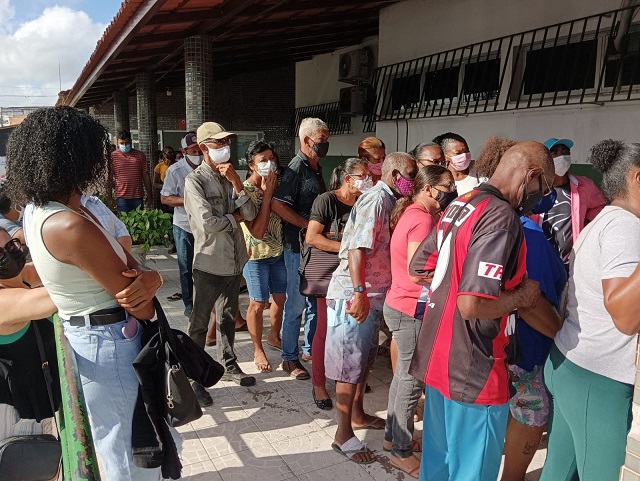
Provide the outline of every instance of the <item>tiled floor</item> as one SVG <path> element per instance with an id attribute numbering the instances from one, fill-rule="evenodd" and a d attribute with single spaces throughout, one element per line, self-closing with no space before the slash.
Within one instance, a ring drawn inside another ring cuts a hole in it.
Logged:
<path id="1" fill-rule="evenodd" d="M 257 385 L 248 388 L 222 381 L 210 389 L 215 404 L 204 409 L 203 418 L 179 429 L 184 439 L 182 455 L 184 480 L 230 481 L 269 481 L 290 480 L 319 481 L 361 480 L 398 481 L 413 479 L 390 465 L 388 456 L 382 449 L 383 431 L 361 430 L 356 434 L 378 454 L 377 462 L 369 465 L 357 465 L 330 449 L 336 427 L 334 411 L 322 411 L 314 405 L 311 395 L 311 381 L 295 381 L 279 368 L 280 352 L 264 346 L 274 372 L 259 374 L 253 363 L 253 349 L 247 332 L 239 332 L 236 337 L 235 346 L 242 370 L 257 376 Z M 166 249 L 153 249 L 147 265 L 162 272 L 165 282 L 158 294 L 173 327 L 187 331 L 187 320 L 183 314 L 184 307 L 181 301 L 171 302 L 165 299 L 179 289 L 177 261 L 166 253 Z M 369 412 L 385 418 L 389 384 L 392 376 L 388 357 L 379 356 L 369 381 L 373 391 L 365 396 L 365 407 Z M 526 481 L 537 481 L 546 451 L 542 448 L 536 455 Z M 245 313 L 249 297 L 245 294 L 241 296 L 241 312 Z M 421 436 L 422 422 L 416 425 L 416 437 Z M 334 400 L 333 383 L 328 386 Z M 268 326 L 268 312 L 265 312 L 265 326 Z M 215 357 L 214 348 L 206 348 Z"/>

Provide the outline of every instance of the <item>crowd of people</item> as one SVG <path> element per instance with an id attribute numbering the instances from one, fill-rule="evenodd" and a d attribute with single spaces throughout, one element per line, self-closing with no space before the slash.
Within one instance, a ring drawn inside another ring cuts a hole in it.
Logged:
<path id="1" fill-rule="evenodd" d="M 300 151 L 282 168 L 275 143 L 252 141 L 245 154 L 249 172 L 242 180 L 230 161 L 233 133 L 210 121 L 182 137 L 179 161 L 173 148 L 163 149 L 152 180 L 146 157 L 132 146 L 130 132 L 118 132 L 115 151 L 103 126 L 87 114 L 64 106 L 33 112 L 12 134 L 7 150 L 9 178 L 0 195 L 0 365 L 8 360 L 0 378 L 0 437 L 50 431 L 51 410 L 40 382 L 15 382 L 40 369 L 33 328 L 37 325 L 53 354 L 52 315 L 57 312 L 77 361 L 94 442 L 108 480 L 160 480 L 162 470 L 137 467 L 130 451 L 139 384 L 131 365 L 142 349 L 143 320 L 154 319 L 153 297 L 163 282 L 161 274 L 139 263 L 131 254 L 131 239 L 119 218 L 91 192 L 107 177 L 122 213 L 151 203 L 154 187 L 173 214 L 173 237 L 180 275 L 180 294 L 188 321 L 188 335 L 203 350 L 213 336 L 225 380 L 252 387 L 257 379 L 240 369 L 234 347 L 241 282 L 246 282 L 250 303 L 245 317 L 258 373 L 273 371 L 263 345 L 263 311 L 269 310 L 270 326 L 265 347 L 281 351 L 281 368 L 295 380 L 312 380 L 310 398 L 320 410 L 335 410 L 338 426 L 331 448 L 357 464 L 373 463 L 377 457 L 355 433 L 356 429 L 381 429 L 392 466 L 423 481 L 496 481 L 504 452 L 503 481 L 522 481 L 545 432 L 549 432 L 548 453 L 540 480 L 612 481 L 618 478 L 630 426 L 640 302 L 635 290 L 640 284 L 640 145 L 605 139 L 592 147 L 589 161 L 603 176 L 603 195 L 590 178 L 570 174 L 572 140 L 555 137 L 542 142 L 489 138 L 473 161 L 466 138 L 450 131 L 420 143 L 410 152 L 386 152 L 383 140 L 369 136 L 353 149 L 358 154 L 335 167 L 326 185 L 321 160 L 329 151 L 329 128 L 321 119 L 305 118 L 299 126 Z M 386 420 L 364 411 L 364 398 L 382 328 L 391 335 L 392 376 Z M 418 401 L 424 394 L 423 439 L 413 437 Z M 213 403 L 208 388 L 190 381 L 200 406 Z M 327 379 L 335 381 L 335 402 L 327 388 Z M 171 431 L 179 451 L 180 434 Z"/>

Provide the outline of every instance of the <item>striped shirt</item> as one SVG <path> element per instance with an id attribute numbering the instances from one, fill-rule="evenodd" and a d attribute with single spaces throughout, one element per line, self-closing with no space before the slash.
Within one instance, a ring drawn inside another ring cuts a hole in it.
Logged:
<path id="1" fill-rule="evenodd" d="M 136 149 L 132 149 L 127 155 L 118 150 L 114 150 L 111 154 L 112 169 L 115 185 L 115 193 L 117 198 L 136 199 L 144 197 L 143 176 L 143 172 L 148 172 L 149 166 L 146 157 L 143 152 Z"/>

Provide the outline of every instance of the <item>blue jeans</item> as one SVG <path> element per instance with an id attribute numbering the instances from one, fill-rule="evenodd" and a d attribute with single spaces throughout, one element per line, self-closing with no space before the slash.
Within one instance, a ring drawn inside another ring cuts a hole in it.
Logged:
<path id="1" fill-rule="evenodd" d="M 139 325 L 135 336 L 129 339 L 125 338 L 122 331 L 125 321 L 103 326 L 75 327 L 63 320 L 64 332 L 74 352 L 81 380 L 90 425 L 96 450 L 103 464 L 106 481 L 116 481 L 131 480 L 142 481 L 161 480 L 160 469 L 145 469 L 134 466 L 132 458 L 132 420 L 138 394 L 138 382 L 132 364 L 141 349 L 141 339 L 143 328 Z"/>
<path id="2" fill-rule="evenodd" d="M 173 224 L 173 235 L 177 253 L 181 288 L 182 298 L 185 308 L 185 315 L 190 315 L 193 307 L 193 279 L 192 270 L 194 251 L 194 238 L 192 234 Z"/>
<path id="3" fill-rule="evenodd" d="M 138 207 L 143 207 L 143 199 L 141 198 L 126 199 L 121 197 L 117 197 L 116 202 L 117 208 L 120 213 L 127 213 L 134 210 Z"/>
<path id="4" fill-rule="evenodd" d="M 302 348 L 302 352 L 307 356 L 311 356 L 313 338 L 315 334 L 317 323 L 317 302 L 316 298 L 306 297 L 305 325 L 304 326 L 304 336 Z"/>
<path id="5" fill-rule="evenodd" d="M 299 340 L 302 315 L 305 305 L 305 297 L 299 292 L 300 278 L 298 271 L 300 264 L 300 252 L 294 252 L 285 245 L 284 254 L 287 276 L 286 300 L 284 307 L 282 331 L 282 358 L 285 362 L 299 359 L 299 349 L 298 340 Z"/>

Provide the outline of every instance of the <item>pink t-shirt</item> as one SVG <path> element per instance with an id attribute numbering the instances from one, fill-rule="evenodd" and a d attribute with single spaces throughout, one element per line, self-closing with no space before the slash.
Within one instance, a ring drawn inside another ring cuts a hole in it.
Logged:
<path id="1" fill-rule="evenodd" d="M 428 286 L 422 286 L 413 282 L 409 277 L 407 253 L 409 242 L 422 242 L 437 224 L 429 212 L 421 205 L 414 203 L 407 208 L 401 217 L 393 233 L 390 244 L 391 258 L 392 285 L 387 293 L 385 301 L 388 306 L 406 315 L 422 320 L 428 292 Z"/>

